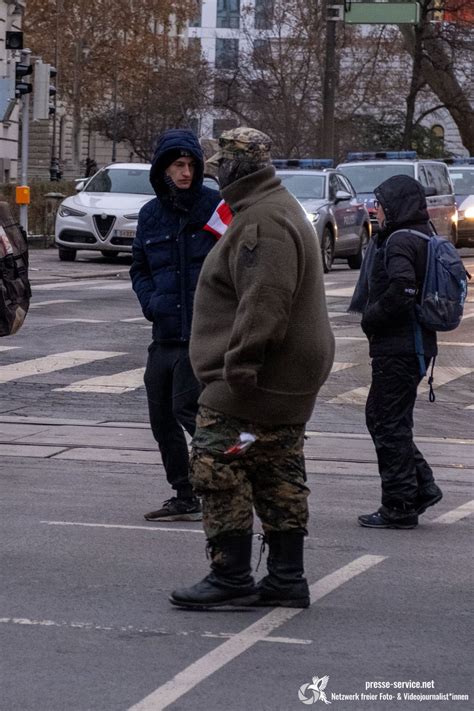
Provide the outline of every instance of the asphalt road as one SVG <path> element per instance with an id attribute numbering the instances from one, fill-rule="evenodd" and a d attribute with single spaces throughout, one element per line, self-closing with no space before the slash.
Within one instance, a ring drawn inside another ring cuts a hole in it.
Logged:
<path id="1" fill-rule="evenodd" d="M 326 706 L 318 691 L 322 689 L 334 709 L 473 709 L 472 642 L 469 632 L 472 593 L 473 434 L 474 306 L 471 286 L 465 321 L 457 331 L 443 336 L 435 374 L 436 403 L 429 404 L 426 392 L 421 392 L 415 414 L 417 439 L 444 491 L 444 499 L 422 517 L 420 526 L 412 531 L 375 531 L 357 526 L 356 515 L 378 507 L 379 483 L 373 449 L 365 429 L 363 405 L 370 376 L 367 346 L 356 317 L 345 312 L 357 275 L 341 263 L 324 280 L 337 346 L 335 369 L 321 393 L 309 426 L 306 450 L 311 516 L 305 563 L 314 601 L 309 610 L 256 610 L 195 613 L 173 609 L 166 599 L 173 587 L 198 581 L 207 571 L 201 524 L 147 524 L 141 515 L 169 496 L 154 442 L 148 429 L 146 400 L 141 379 L 151 332 L 129 287 L 127 257 L 111 262 L 89 253 L 74 263 L 60 263 L 54 250 L 31 252 L 34 293 L 31 311 L 21 332 L 0 342 L 1 563 L 0 610 L 0 711 L 189 711 L 289 711 Z M 464 251 L 466 265 L 474 274 L 474 252 Z M 256 538 L 253 554 L 257 564 L 260 544 Z M 265 573 L 263 560 L 256 577 Z"/>

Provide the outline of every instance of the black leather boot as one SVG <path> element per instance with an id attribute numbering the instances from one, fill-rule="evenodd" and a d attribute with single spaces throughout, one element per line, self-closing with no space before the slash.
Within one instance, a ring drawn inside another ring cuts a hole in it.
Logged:
<path id="1" fill-rule="evenodd" d="M 169 598 L 171 603 L 177 606 L 193 609 L 203 609 L 227 605 L 237 606 L 253 604 L 258 598 L 257 591 L 251 571 L 252 534 L 236 535 L 231 534 L 218 536 L 208 541 L 211 555 L 211 572 L 203 580 L 191 587 L 176 589 Z"/>
<path id="2" fill-rule="evenodd" d="M 257 605 L 262 606 L 277 606 L 301 608 L 307 608 L 310 604 L 310 596 L 307 581 L 304 575 L 303 557 L 304 553 L 304 532 L 298 528 L 290 531 L 272 532 L 265 536 L 265 541 L 269 546 L 269 552 L 267 562 L 268 575 L 263 578 L 258 584 L 259 597 Z"/>

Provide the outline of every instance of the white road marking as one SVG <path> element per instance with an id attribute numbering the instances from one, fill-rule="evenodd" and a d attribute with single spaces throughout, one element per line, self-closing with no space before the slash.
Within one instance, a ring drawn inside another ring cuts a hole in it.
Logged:
<path id="1" fill-rule="evenodd" d="M 52 355 L 2 366 L 0 366 L 0 383 L 4 383 L 34 375 L 49 373 L 97 361 L 122 355 L 126 353 L 109 351 L 95 351 L 85 350 L 83 351 L 73 351 L 58 353 Z"/>
<path id="2" fill-rule="evenodd" d="M 44 520 L 39 523 L 55 526 L 74 526 L 98 528 L 113 529 L 122 529 L 147 531 L 178 532 L 192 533 L 201 535 L 205 532 L 199 529 L 187 528 L 178 528 L 174 527 L 170 528 L 153 526 L 117 525 L 113 524 L 87 523 L 80 522 L 58 521 L 46 521 Z"/>
<path id="3" fill-rule="evenodd" d="M 60 300 L 51 300 L 40 302 L 35 302 L 31 303 L 29 308 L 32 309 L 45 306 L 58 304 L 73 303 L 77 303 L 80 301 L 73 299 L 62 299 Z"/>
<path id="4" fill-rule="evenodd" d="M 114 626 L 100 625 L 88 622 L 71 622 L 63 621 L 59 622 L 52 620 L 40 620 L 25 618 L 21 618 L 1 617 L 0 624 L 4 624 L 28 626 L 53 627 L 76 629 L 87 631 L 110 631 L 122 633 L 125 632 L 136 634 L 150 634 L 170 636 L 189 636 L 196 635 L 200 637 L 206 638 L 229 639 L 235 636 L 235 633 L 217 632 L 219 633 L 206 632 L 198 633 L 181 630 L 175 631 L 169 629 L 161 628 L 156 629 L 146 627 L 138 628 L 131 625 L 123 626 Z M 314 640 L 283 637 L 268 637 L 261 641 L 285 644 L 311 645 Z"/>
<path id="5" fill-rule="evenodd" d="M 53 318 L 54 321 L 57 321 L 73 323 L 108 323 L 109 321 L 97 319 L 75 318 Z"/>
<path id="6" fill-rule="evenodd" d="M 344 316 L 347 316 L 351 315 L 346 312 L 333 312 L 329 311 L 328 314 L 330 318 L 336 318 Z"/>
<path id="7" fill-rule="evenodd" d="M 347 288 L 331 289 L 327 289 L 325 293 L 326 293 L 326 296 L 343 297 L 352 297 L 352 296 L 354 292 L 354 287 L 349 287 Z"/>
<path id="8" fill-rule="evenodd" d="M 474 372 L 474 368 L 470 368 L 451 366 L 435 366 L 434 373 L 434 379 L 433 386 L 435 390 L 439 387 L 471 373 Z M 327 401 L 332 404 L 342 404 L 365 405 L 369 391 L 370 386 L 364 386 L 346 391 L 335 397 Z M 424 379 L 419 387 L 418 392 L 423 393 L 429 391 L 429 385 L 427 379 Z"/>
<path id="9" fill-rule="evenodd" d="M 142 315 L 141 317 L 137 317 L 122 319 L 120 319 L 120 322 L 125 323 L 131 322 L 135 322 L 146 321 L 146 320 Z"/>
<path id="10" fill-rule="evenodd" d="M 202 657 L 132 707 L 127 711 L 162 711 L 197 685 L 257 643 L 267 638 L 276 629 L 304 610 L 294 608 L 276 608 L 251 625 L 246 628 Z M 319 580 L 310 586 L 311 595 L 313 604 L 327 595 L 354 577 L 366 571 L 385 560 L 385 556 L 365 555 Z"/>
<path id="11" fill-rule="evenodd" d="M 75 382 L 65 387 L 55 388 L 56 391 L 75 392 L 89 392 L 115 394 L 121 394 L 126 392 L 130 392 L 144 386 L 143 379 L 145 368 L 140 368 L 121 372 L 112 375 L 95 377 Z"/>
<path id="12" fill-rule="evenodd" d="M 18 346 L 0 346 L 0 352 L 12 350 L 17 349 L 20 347 Z"/>
<path id="13" fill-rule="evenodd" d="M 331 372 L 336 372 L 350 368 L 355 366 L 359 364 L 356 363 L 336 362 L 334 362 L 332 367 Z"/>
<path id="14" fill-rule="evenodd" d="M 454 523 L 465 518 L 474 513 L 474 499 L 462 505 L 455 509 L 446 513 L 431 521 L 433 523 L 445 524 L 449 524 Z"/>
<path id="15" fill-rule="evenodd" d="M 94 279 L 95 280 L 81 280 L 65 282 L 58 282 L 36 285 L 34 285 L 34 292 L 41 291 L 57 290 L 66 288 L 68 289 L 72 289 L 76 288 L 81 290 L 85 287 L 96 286 L 99 284 L 112 284 L 116 282 L 109 282 L 104 280 L 100 282 Z"/>
<path id="16" fill-rule="evenodd" d="M 438 340 L 438 346 L 442 345 L 443 346 L 464 347 L 473 347 L 474 343 L 472 342 L 457 342 Z"/>
<path id="17" fill-rule="evenodd" d="M 92 286 L 91 289 L 95 290 L 99 290 L 116 291 L 123 290 L 132 291 L 132 285 L 128 281 L 124 283 L 115 283 L 108 285 L 102 285 Z"/>
<path id="18" fill-rule="evenodd" d="M 366 341 L 367 343 L 367 338 L 364 336 L 335 336 L 335 340 L 338 341 Z"/>

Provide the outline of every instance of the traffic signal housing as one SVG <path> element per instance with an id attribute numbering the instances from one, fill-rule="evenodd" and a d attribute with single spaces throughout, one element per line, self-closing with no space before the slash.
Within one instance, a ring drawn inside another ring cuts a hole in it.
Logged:
<path id="1" fill-rule="evenodd" d="M 56 69 L 52 66 L 39 60 L 35 62 L 34 77 L 33 114 L 33 120 L 46 119 L 55 112 L 54 104 L 50 102 L 54 97 L 56 93 L 56 87 L 50 82 L 57 74 Z"/>
<path id="2" fill-rule="evenodd" d="M 21 62 L 17 62 L 15 66 L 15 97 L 19 98 L 24 95 L 32 92 L 33 88 L 32 84 L 25 80 L 27 76 L 31 75 L 33 71 L 33 67 L 31 65 Z"/>

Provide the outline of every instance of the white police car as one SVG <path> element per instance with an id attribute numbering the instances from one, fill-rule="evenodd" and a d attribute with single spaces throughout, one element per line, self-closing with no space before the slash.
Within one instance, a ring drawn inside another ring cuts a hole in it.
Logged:
<path id="1" fill-rule="evenodd" d="M 453 159 L 451 164 L 448 165 L 449 174 L 453 183 L 458 213 L 458 236 L 457 247 L 474 247 L 474 158 L 467 158 L 465 159 Z"/>
<path id="2" fill-rule="evenodd" d="M 376 187 L 389 178 L 395 175 L 408 175 L 419 181 L 425 189 L 429 216 L 438 234 L 449 236 L 453 243 L 457 244 L 457 213 L 453 186 L 448 171 L 448 167 L 444 162 L 437 160 L 418 159 L 415 151 L 383 151 L 379 152 L 348 153 L 347 161 L 338 165 L 337 169 L 349 178 L 356 191 L 358 198 L 365 202 L 371 216 L 371 220 L 374 232 L 378 229 L 373 201 L 374 197 L 373 192 Z"/>

